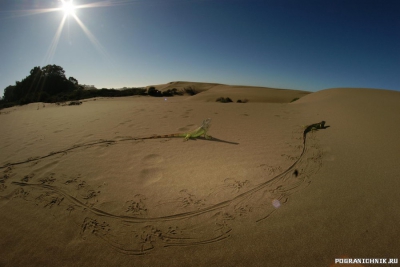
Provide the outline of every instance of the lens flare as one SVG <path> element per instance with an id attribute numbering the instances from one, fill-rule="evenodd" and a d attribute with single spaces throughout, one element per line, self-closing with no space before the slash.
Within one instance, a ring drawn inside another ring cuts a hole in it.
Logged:
<path id="1" fill-rule="evenodd" d="M 72 1 L 73 0 L 65 1 L 67 0 L 63 0 L 62 3 L 63 4 L 62 8 L 64 12 L 65 15 L 73 15 L 74 13 L 75 7 Z"/>
<path id="2" fill-rule="evenodd" d="M 36 15 L 53 12 L 58 12 L 62 11 L 64 14 L 49 47 L 45 56 L 42 63 L 44 65 L 52 63 L 60 38 L 62 32 L 66 21 L 67 17 L 72 17 L 76 21 L 93 45 L 112 65 L 114 64 L 110 56 L 108 55 L 106 50 L 78 17 L 75 11 L 78 9 L 95 8 L 102 8 L 114 6 L 118 6 L 131 4 L 136 2 L 139 0 L 115 0 L 111 1 L 107 0 L 102 1 L 88 4 L 80 5 L 74 5 L 74 0 L 58 0 L 56 1 L 62 4 L 56 8 L 41 8 L 31 9 L 17 10 L 9 11 L 10 15 L 5 17 L 6 18 L 22 17 L 27 16 Z"/>

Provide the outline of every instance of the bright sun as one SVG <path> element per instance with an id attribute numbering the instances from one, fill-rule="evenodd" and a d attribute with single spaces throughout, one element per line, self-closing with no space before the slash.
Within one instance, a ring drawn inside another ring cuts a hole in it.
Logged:
<path id="1" fill-rule="evenodd" d="M 72 0 L 66 1 L 68 0 L 63 0 L 62 2 L 63 6 L 62 8 L 66 16 L 67 15 L 72 15 L 74 14 L 75 6 L 73 4 Z"/>

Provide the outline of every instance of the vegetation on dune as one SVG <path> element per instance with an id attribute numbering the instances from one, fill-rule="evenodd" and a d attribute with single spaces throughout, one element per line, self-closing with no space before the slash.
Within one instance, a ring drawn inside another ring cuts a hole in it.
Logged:
<path id="1" fill-rule="evenodd" d="M 234 101 L 231 98 L 227 97 L 223 98 L 225 97 L 220 97 L 216 99 L 216 102 L 226 103 L 230 103 Z M 239 99 L 235 102 L 240 103 L 247 103 L 248 101 L 248 99 L 242 99 L 244 100 Z"/>
<path id="2" fill-rule="evenodd" d="M 175 88 L 169 89 L 164 91 L 160 91 L 158 90 L 153 86 L 152 86 L 148 88 L 147 93 L 148 95 L 156 97 L 161 97 L 179 95 L 184 95 L 185 93 L 191 96 L 195 95 L 198 93 L 195 89 L 191 87 L 187 87 L 183 89 L 179 90 Z"/>
<path id="3" fill-rule="evenodd" d="M 5 87 L 3 101 L 7 103 L 12 103 L 21 105 L 39 101 L 44 102 L 51 101 L 51 98 L 61 93 L 66 93 L 70 94 L 79 87 L 78 82 L 75 78 L 71 77 L 67 79 L 65 75 L 65 71 L 60 67 L 56 65 L 48 65 L 42 68 L 38 67 L 34 67 L 30 72 L 30 75 L 20 81 L 16 81 L 15 85 L 11 85 L 6 88 Z"/>
<path id="4" fill-rule="evenodd" d="M 17 105 L 22 105 L 37 102 L 57 103 L 58 102 L 73 101 L 90 98 L 99 97 L 118 97 L 138 95 L 146 95 L 160 97 L 188 94 L 193 95 L 198 93 L 190 87 L 183 90 L 179 90 L 175 88 L 169 89 L 163 92 L 159 91 L 154 86 L 147 89 L 143 88 L 128 88 L 124 87 L 122 90 L 110 89 L 97 89 L 93 86 L 85 86 L 78 83 L 78 80 L 73 77 L 67 78 L 62 67 L 55 65 L 48 65 L 41 68 L 37 66 L 32 69 L 29 75 L 20 81 L 16 81 L 15 85 L 8 86 L 4 91 L 4 95 L 0 100 L 0 109 L 10 107 Z"/>
<path id="5" fill-rule="evenodd" d="M 186 87 L 184 88 L 184 92 L 192 96 L 198 94 L 199 92 L 192 87 L 190 86 L 191 87 Z"/>
<path id="6" fill-rule="evenodd" d="M 170 96 L 179 95 L 183 95 L 184 93 L 175 88 L 169 89 L 165 91 L 162 92 L 158 90 L 153 86 L 152 86 L 148 88 L 147 93 L 149 96 L 160 97 Z"/>
<path id="7" fill-rule="evenodd" d="M 216 102 L 227 103 L 233 102 L 229 97 L 223 98 L 225 97 L 218 97 L 220 98 L 216 99 Z"/>

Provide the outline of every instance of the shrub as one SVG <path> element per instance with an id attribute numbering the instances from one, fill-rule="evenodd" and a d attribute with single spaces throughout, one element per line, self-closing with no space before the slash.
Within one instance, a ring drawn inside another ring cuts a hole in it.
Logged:
<path id="1" fill-rule="evenodd" d="M 159 97 L 163 96 L 161 92 L 154 87 L 152 86 L 150 87 L 149 87 L 147 92 L 148 94 L 149 95 L 155 97 Z"/>
<path id="2" fill-rule="evenodd" d="M 171 89 L 169 89 L 163 92 L 162 93 L 163 96 L 170 96 L 179 95 L 183 95 L 183 92 L 178 90 L 179 89 L 173 88 Z"/>
<path id="3" fill-rule="evenodd" d="M 291 100 L 290 103 L 295 101 L 299 99 L 300 98 L 295 98 Z"/>
<path id="4" fill-rule="evenodd" d="M 190 87 L 186 87 L 185 89 L 184 87 L 184 92 L 192 96 L 198 94 L 198 90 L 197 92 L 194 88 Z"/>
<path id="5" fill-rule="evenodd" d="M 220 97 L 215 101 L 217 102 L 226 103 L 233 102 L 229 97 L 223 98 L 225 97 Z"/>

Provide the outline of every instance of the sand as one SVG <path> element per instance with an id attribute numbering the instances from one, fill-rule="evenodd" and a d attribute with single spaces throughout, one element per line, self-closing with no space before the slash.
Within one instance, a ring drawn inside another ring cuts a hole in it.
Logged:
<path id="1" fill-rule="evenodd" d="M 337 88 L 311 93 L 302 91 L 188 82 L 175 82 L 155 87 L 162 90 L 192 86 L 201 92 L 197 95 L 160 98 L 139 96 L 119 98 L 99 98 L 84 100 L 79 107 L 37 103 L 0 110 L 0 266 L 345 266 L 334 264 L 336 258 L 399 258 L 400 188 L 400 151 L 398 115 L 400 111 L 400 93 L 386 90 Z M 205 118 L 213 118 L 209 133 L 213 140 L 198 139 L 183 142 L 181 138 L 139 139 L 143 137 L 188 131 L 200 125 Z M 325 120 L 328 128 L 307 133 L 303 140 L 304 126 Z M 236 99 L 249 99 L 248 103 L 216 103 L 215 99 L 222 96 Z M 366 263 L 352 266 L 371 266 Z"/>

